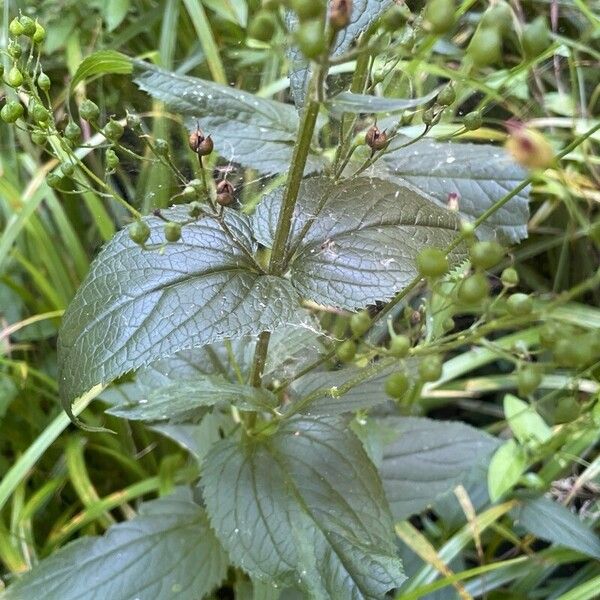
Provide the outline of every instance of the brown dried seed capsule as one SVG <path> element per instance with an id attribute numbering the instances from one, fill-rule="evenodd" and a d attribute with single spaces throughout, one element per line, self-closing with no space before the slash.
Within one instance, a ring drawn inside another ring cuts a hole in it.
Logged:
<path id="1" fill-rule="evenodd" d="M 234 194 L 235 190 L 231 183 L 226 180 L 220 181 L 217 186 L 217 203 L 223 206 L 229 206 L 233 202 L 234 198 Z"/>
<path id="2" fill-rule="evenodd" d="M 339 30 L 344 29 L 349 25 L 352 13 L 352 0 L 332 0 L 329 9 L 329 23 L 334 30 Z"/>
<path id="3" fill-rule="evenodd" d="M 191 133 L 189 137 L 189 145 L 192 150 L 200 156 L 206 156 L 212 153 L 214 146 L 213 142 L 210 135 L 205 137 L 203 133 L 200 129 L 197 129 Z"/>
<path id="4" fill-rule="evenodd" d="M 370 127 L 365 136 L 365 143 L 375 151 L 381 150 L 386 147 L 388 142 L 388 138 L 385 129 L 382 133 L 376 125 Z"/>

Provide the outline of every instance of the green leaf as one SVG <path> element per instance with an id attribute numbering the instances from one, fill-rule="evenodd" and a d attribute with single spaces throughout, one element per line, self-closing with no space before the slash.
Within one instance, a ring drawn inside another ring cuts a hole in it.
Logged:
<path id="1" fill-rule="evenodd" d="M 244 569 L 255 579 L 283 585 L 302 585 L 312 597 L 335 600 L 345 600 L 349 598 L 382 599 L 387 591 L 400 585 L 404 578 L 395 547 L 392 521 L 377 473 L 358 440 L 341 419 L 293 418 L 283 423 L 273 436 L 223 440 L 214 446 L 206 460 L 202 481 L 207 509 L 212 524 L 225 545 L 234 564 Z"/>
<path id="2" fill-rule="evenodd" d="M 112 31 L 120 25 L 126 17 L 130 7 L 130 0 L 107 0 L 104 9 L 105 20 L 107 25 L 108 31 Z"/>
<path id="3" fill-rule="evenodd" d="M 83 60 L 79 66 L 71 82 L 70 90 L 74 90 L 78 84 L 95 75 L 118 74 L 130 74 L 133 70 L 133 64 L 130 58 L 123 54 L 114 50 L 103 50 L 94 53 Z"/>
<path id="4" fill-rule="evenodd" d="M 227 402 L 239 408 L 248 410 L 267 409 L 277 405 L 277 400 L 274 395 L 267 390 L 230 382 L 222 377 L 214 376 L 206 376 L 195 380 L 176 383 L 163 387 L 155 388 L 129 404 L 121 404 L 108 410 L 109 414 L 132 420 L 155 421 L 179 419 L 200 408 L 212 406 L 221 402 Z"/>
<path id="5" fill-rule="evenodd" d="M 242 27 L 246 27 L 248 14 L 246 0 L 202 0 L 205 5 L 221 17 Z"/>
<path id="6" fill-rule="evenodd" d="M 515 396 L 507 393 L 504 398 L 504 414 L 514 435 L 520 443 L 524 444 L 532 442 L 537 443 L 543 443 L 549 440 L 552 436 L 552 430 L 545 422 L 542 417 L 538 414 L 533 406 Z"/>
<path id="7" fill-rule="evenodd" d="M 1 597 L 5 600 L 18 600 L 44 598 L 51 600 L 103 599 L 118 600 L 152 600 L 175 597 L 182 600 L 196 600 L 208 593 L 225 578 L 228 563 L 226 555 L 209 525 L 204 510 L 193 501 L 190 490 L 179 490 L 176 494 L 143 504 L 137 518 L 112 526 L 103 537 L 85 537 L 69 544 L 38 564 L 9 587 Z"/>
<path id="8" fill-rule="evenodd" d="M 378 420 L 386 431 L 394 430 L 396 439 L 384 447 L 382 464 L 380 470 L 386 493 L 395 519 L 402 520 L 425 509 L 439 498 L 467 480 L 471 472 L 487 462 L 497 446 L 496 439 L 482 431 L 459 422 L 437 421 L 424 418 L 408 417 L 390 417 Z"/>
<path id="9" fill-rule="evenodd" d="M 479 144 L 445 143 L 424 139 L 396 152 L 392 149 L 407 142 L 407 138 L 399 137 L 392 142 L 390 153 L 385 155 L 383 162 L 392 181 L 408 182 L 429 196 L 438 204 L 446 206 L 450 194 L 458 194 L 459 214 L 471 222 L 525 179 L 526 174 L 501 147 Z M 497 235 L 511 242 L 515 242 L 527 237 L 528 205 L 529 190 L 525 189 L 494 214 L 477 230 L 482 238 L 493 238 Z"/>
<path id="10" fill-rule="evenodd" d="M 415 108 L 424 104 L 436 97 L 439 91 L 437 89 L 424 96 L 406 99 L 381 97 L 364 94 L 358 94 L 350 92 L 343 92 L 335 96 L 328 101 L 329 108 L 336 114 L 345 112 L 352 113 L 388 113 L 399 112 L 411 108 Z"/>
<path id="11" fill-rule="evenodd" d="M 286 280 L 261 274 L 250 256 L 255 248 L 247 218 L 229 209 L 225 214 L 228 232 L 223 229 L 217 219 L 208 216 L 184 227 L 180 242 L 159 247 L 164 242 L 163 221 L 155 216 L 144 219 L 151 228 L 150 249 L 143 250 L 131 241 L 126 230 L 118 233 L 94 262 L 88 275 L 65 314 L 59 337 L 59 375 L 63 405 L 67 408 L 72 400 L 98 383 L 106 384 L 128 371 L 136 370 L 158 359 L 188 348 L 201 346 L 228 338 L 256 335 L 263 331 L 271 331 L 283 325 L 298 326 L 307 325 L 303 311 L 299 310 L 297 294 Z M 168 219 L 186 219 L 186 209 L 181 207 L 162 212 Z"/>
<path id="12" fill-rule="evenodd" d="M 224 159 L 256 169 L 262 173 L 269 174 L 281 173 L 289 168 L 298 127 L 298 116 L 292 106 L 275 101 L 257 97 L 251 93 L 197 78 L 175 74 L 141 62 L 135 62 L 136 82 L 141 89 L 165 103 L 175 112 L 184 116 L 189 128 L 195 128 L 198 122 L 206 135 L 211 134 L 216 149 Z M 321 170 L 326 163 L 324 158 L 312 150 L 307 161 L 306 173 Z"/>
<path id="13" fill-rule="evenodd" d="M 500 446 L 494 454 L 491 459 L 488 471 L 488 490 L 490 498 L 493 502 L 498 500 L 516 484 L 526 467 L 526 459 L 524 451 L 521 446 L 518 445 L 514 439 L 510 439 Z"/>
<path id="14" fill-rule="evenodd" d="M 569 548 L 596 558 L 600 560 L 600 537 L 589 527 L 567 508 L 557 502 L 544 497 L 540 497 L 530 500 L 526 500 L 513 512 L 515 521 L 535 536 L 560 546 Z"/>
<path id="15" fill-rule="evenodd" d="M 318 177 L 305 180 L 300 190 L 290 245 L 294 254 L 289 267 L 292 283 L 302 296 L 323 304 L 352 309 L 388 299 L 405 286 L 416 274 L 415 258 L 424 245 L 434 245 L 443 249 L 454 237 L 460 222 L 453 212 L 436 207 L 411 188 L 377 178 L 362 177 L 345 181 L 336 186 L 327 178 Z M 254 216 L 256 237 L 267 247 L 271 246 L 281 203 L 282 192 L 280 188 L 267 197 L 259 206 Z M 462 251 L 458 251 L 453 259 L 459 259 Z"/>

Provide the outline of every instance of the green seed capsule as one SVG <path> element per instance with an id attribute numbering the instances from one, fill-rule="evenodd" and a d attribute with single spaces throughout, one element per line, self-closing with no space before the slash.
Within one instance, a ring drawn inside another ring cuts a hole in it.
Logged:
<path id="1" fill-rule="evenodd" d="M 425 125 L 429 126 L 433 124 L 436 118 L 436 113 L 433 107 L 431 107 L 423 112 L 422 115 L 422 121 Z"/>
<path id="2" fill-rule="evenodd" d="M 543 53 L 551 44 L 550 35 L 545 18 L 540 16 L 524 28 L 521 42 L 526 57 L 531 59 L 536 57 Z"/>
<path id="3" fill-rule="evenodd" d="M 388 31 L 393 32 L 401 28 L 411 16 L 411 10 L 404 4 L 400 5 L 395 5 L 383 16 L 382 23 L 383 27 Z"/>
<path id="4" fill-rule="evenodd" d="M 473 275 L 468 277 L 462 281 L 458 289 L 458 300 L 467 305 L 475 304 L 487 298 L 489 291 L 489 284 L 486 277 L 483 273 L 476 273 Z"/>
<path id="5" fill-rule="evenodd" d="M 36 26 L 35 31 L 32 37 L 33 41 L 37 44 L 41 44 L 44 40 L 46 36 L 46 33 L 44 28 L 38 23 L 36 23 Z"/>
<path id="6" fill-rule="evenodd" d="M 362 311 L 352 315 L 350 319 L 350 326 L 352 333 L 356 336 L 361 336 L 368 331 L 371 325 L 371 319 L 367 311 Z"/>
<path id="7" fill-rule="evenodd" d="M 38 87 L 42 90 L 44 91 L 48 91 L 49 90 L 51 86 L 51 82 L 50 78 L 46 74 L 42 72 L 38 77 L 37 82 Z"/>
<path id="8" fill-rule="evenodd" d="M 18 19 L 23 29 L 23 35 L 29 37 L 33 37 L 36 31 L 36 24 L 34 20 L 27 16 L 22 16 Z"/>
<path id="9" fill-rule="evenodd" d="M 324 3 L 320 0 L 291 0 L 290 7 L 298 16 L 301 21 L 306 21 L 320 17 L 324 12 Z"/>
<path id="10" fill-rule="evenodd" d="M 513 15 L 512 10 L 505 0 L 499 0 L 497 3 L 486 10 L 481 20 L 481 27 L 487 27 L 498 28 L 501 34 L 505 35 L 510 32 L 513 26 Z"/>
<path id="11" fill-rule="evenodd" d="M 122 124 L 116 121 L 111 118 L 108 123 L 104 126 L 103 133 L 105 137 L 109 140 L 114 141 L 118 141 L 122 136 L 124 132 L 124 128 Z"/>
<path id="12" fill-rule="evenodd" d="M 165 224 L 164 229 L 165 238 L 169 242 L 173 243 L 178 241 L 181 237 L 182 228 L 179 223 L 170 222 Z"/>
<path id="13" fill-rule="evenodd" d="M 501 275 L 501 280 L 504 287 L 509 288 L 518 285 L 519 281 L 519 276 L 517 272 L 514 268 L 510 267 L 505 269 L 504 269 Z"/>
<path id="14" fill-rule="evenodd" d="M 19 102 L 15 101 L 10 101 L 0 110 L 0 117 L 4 122 L 9 123 L 13 123 L 23 116 L 24 110 L 23 106 Z"/>
<path id="15" fill-rule="evenodd" d="M 50 113 L 44 106 L 37 102 L 35 102 L 30 110 L 30 114 L 35 123 L 41 124 L 45 124 L 49 121 L 50 117 Z"/>
<path id="16" fill-rule="evenodd" d="M 479 26 L 475 32 L 471 40 L 467 49 L 467 53 L 471 58 L 475 66 L 484 67 L 498 63 L 501 59 L 502 47 L 502 41 L 499 30 L 494 27 L 483 27 Z"/>
<path id="17" fill-rule="evenodd" d="M 443 364 L 441 358 L 436 355 L 431 355 L 433 356 L 424 357 L 418 367 L 419 376 L 423 382 L 430 382 L 438 380 L 442 376 Z"/>
<path id="18" fill-rule="evenodd" d="M 148 241 L 151 232 L 149 227 L 146 222 L 139 220 L 131 224 L 128 229 L 129 236 L 131 240 L 135 243 L 139 245 L 144 245 Z"/>
<path id="19" fill-rule="evenodd" d="M 89 122 L 95 122 L 99 117 L 100 111 L 97 105 L 93 101 L 86 99 L 80 104 L 79 110 L 81 117 L 85 120 Z"/>
<path id="20" fill-rule="evenodd" d="M 9 31 L 11 35 L 17 37 L 23 34 L 24 30 L 22 25 L 19 21 L 18 18 L 14 18 L 9 25 Z"/>
<path id="21" fill-rule="evenodd" d="M 390 353 L 394 356 L 398 358 L 403 358 L 407 356 L 411 347 L 411 341 L 407 336 L 403 335 L 398 335 L 391 338 L 389 348 Z"/>
<path id="22" fill-rule="evenodd" d="M 448 260 L 444 252 L 437 248 L 424 248 L 418 255 L 416 260 L 418 270 L 421 276 L 429 278 L 437 278 L 447 273 L 449 266 Z"/>
<path id="23" fill-rule="evenodd" d="M 11 40 L 7 47 L 7 51 L 10 57 L 17 61 L 21 57 L 22 53 L 22 49 L 19 43 L 15 41 Z"/>
<path id="24" fill-rule="evenodd" d="M 62 172 L 64 176 L 69 178 L 73 176 L 75 171 L 75 166 L 70 162 L 63 162 L 61 166 L 61 172 Z"/>
<path id="25" fill-rule="evenodd" d="M 455 0 L 429 0 L 424 13 L 424 19 L 430 31 L 439 34 L 444 33 L 450 30 L 454 24 Z"/>
<path id="26" fill-rule="evenodd" d="M 464 127 L 469 131 L 473 131 L 479 129 L 482 125 L 483 121 L 481 111 L 474 111 L 465 115 L 463 122 Z"/>
<path id="27" fill-rule="evenodd" d="M 116 153 L 112 148 L 108 148 L 105 154 L 106 168 L 110 171 L 114 171 L 118 166 L 120 161 Z"/>
<path id="28" fill-rule="evenodd" d="M 46 177 L 46 182 L 48 186 L 54 189 L 59 188 L 63 180 L 62 175 L 57 172 L 50 172 Z"/>
<path id="29" fill-rule="evenodd" d="M 169 146 L 167 141 L 161 138 L 157 138 L 154 143 L 156 152 L 160 155 L 163 156 L 167 156 L 169 153 Z"/>
<path id="30" fill-rule="evenodd" d="M 199 201 L 194 201 L 190 203 L 189 208 L 189 215 L 193 218 L 198 218 L 202 213 L 202 205 Z"/>
<path id="31" fill-rule="evenodd" d="M 448 106 L 455 102 L 456 98 L 456 93 L 453 84 L 449 83 L 446 87 L 441 90 L 437 97 L 437 101 L 440 105 L 444 106 Z"/>
<path id="32" fill-rule="evenodd" d="M 266 10 L 261 10 L 256 15 L 251 22 L 248 29 L 248 35 L 252 38 L 267 43 L 272 39 L 276 29 L 276 21 L 272 13 Z"/>
<path id="33" fill-rule="evenodd" d="M 527 294 L 519 293 L 515 293 L 510 296 L 507 301 L 507 309 L 510 314 L 514 316 L 525 316 L 529 314 L 533 311 L 533 300 Z"/>
<path id="34" fill-rule="evenodd" d="M 405 374 L 401 372 L 397 372 L 389 375 L 385 382 L 384 387 L 386 394 L 395 399 L 401 399 L 406 393 L 410 386 L 410 382 Z"/>
<path id="35" fill-rule="evenodd" d="M 80 140 L 82 135 L 81 128 L 74 122 L 70 120 L 66 126 L 64 132 L 65 137 L 69 140 L 75 144 Z"/>
<path id="36" fill-rule="evenodd" d="M 46 144 L 47 140 L 47 136 L 45 133 L 41 132 L 32 132 L 31 137 L 32 141 L 37 145 L 42 146 Z"/>
<path id="37" fill-rule="evenodd" d="M 505 255 L 505 250 L 501 245 L 493 241 L 482 241 L 474 243 L 470 250 L 470 260 L 472 265 L 477 268 L 486 269 L 490 269 L 499 263 Z"/>
<path id="38" fill-rule="evenodd" d="M 6 79 L 6 83 L 10 86 L 14 88 L 19 88 L 22 84 L 24 79 L 22 74 L 18 67 L 14 66 L 9 70 Z"/>
<path id="39" fill-rule="evenodd" d="M 539 386 L 542 380 L 542 375 L 539 370 L 532 366 L 528 366 L 519 370 L 517 374 L 517 383 L 518 391 L 521 396 L 528 396 L 534 392 Z"/>
<path id="40" fill-rule="evenodd" d="M 327 48 L 322 22 L 319 20 L 305 22 L 300 26 L 296 34 L 296 41 L 300 50 L 305 57 L 309 59 L 315 59 L 323 55 Z"/>
<path id="41" fill-rule="evenodd" d="M 350 340 L 346 340 L 339 345 L 336 350 L 336 354 L 338 358 L 341 362 L 349 362 L 353 360 L 356 354 L 357 347 L 354 341 Z"/>

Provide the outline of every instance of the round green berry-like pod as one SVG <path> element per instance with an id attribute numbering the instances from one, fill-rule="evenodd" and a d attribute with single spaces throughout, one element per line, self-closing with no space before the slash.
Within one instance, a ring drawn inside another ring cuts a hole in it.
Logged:
<path id="1" fill-rule="evenodd" d="M 324 14 L 325 5 L 322 0 L 291 0 L 290 7 L 298 16 L 302 22 L 318 18 Z"/>
<path id="2" fill-rule="evenodd" d="M 67 139 L 76 144 L 81 138 L 82 134 L 81 129 L 74 121 L 70 120 L 65 127 L 64 134 Z"/>
<path id="3" fill-rule="evenodd" d="M 492 241 L 480 241 L 473 244 L 470 249 L 470 262 L 474 267 L 484 269 L 490 269 L 499 263 L 505 257 L 505 250 L 499 243 Z"/>
<path id="4" fill-rule="evenodd" d="M 4 122 L 9 123 L 13 123 L 23 116 L 24 112 L 24 108 L 19 102 L 10 100 L 1 110 L 0 113 L 0 117 Z"/>
<path id="5" fill-rule="evenodd" d="M 352 332 L 355 336 L 361 336 L 368 331 L 371 325 L 372 321 L 370 316 L 367 311 L 361 311 L 352 315 L 350 319 L 350 328 Z"/>
<path id="6" fill-rule="evenodd" d="M 119 158 L 113 148 L 108 148 L 105 154 L 106 168 L 111 171 L 114 171 L 118 166 L 120 162 Z"/>
<path id="7" fill-rule="evenodd" d="M 17 37 L 23 34 L 24 30 L 23 26 L 20 22 L 18 18 L 15 17 L 10 23 L 9 26 L 9 33 L 13 36 Z"/>
<path id="8" fill-rule="evenodd" d="M 169 147 L 168 143 L 165 139 L 161 138 L 157 138 L 154 142 L 154 146 L 157 153 L 161 156 L 167 156 L 169 153 Z"/>
<path id="9" fill-rule="evenodd" d="M 43 146 L 47 143 L 47 134 L 43 132 L 38 131 L 34 131 L 31 135 L 32 140 L 36 145 Z"/>
<path id="10" fill-rule="evenodd" d="M 441 90 L 436 99 L 439 104 L 443 106 L 448 106 L 454 103 L 456 99 L 456 92 L 452 83 L 450 83 Z"/>
<path id="11" fill-rule="evenodd" d="M 517 375 L 517 385 L 518 391 L 521 396 L 528 396 L 536 390 L 540 386 L 542 379 L 542 375 L 539 369 L 531 365 L 528 365 L 518 370 Z"/>
<path id="12" fill-rule="evenodd" d="M 38 102 L 34 102 L 33 106 L 30 109 L 30 113 L 31 117 L 35 123 L 42 124 L 46 124 L 50 119 L 50 114 L 48 110 L 42 105 Z"/>
<path id="13" fill-rule="evenodd" d="M 36 22 L 31 18 L 27 16 L 19 16 L 19 21 L 23 29 L 22 34 L 28 37 L 33 37 L 36 31 Z"/>
<path id="14" fill-rule="evenodd" d="M 391 338 L 389 346 L 389 352 L 394 356 L 399 358 L 403 358 L 407 356 L 411 347 L 411 342 L 408 336 L 402 335 L 396 335 Z"/>
<path id="15" fill-rule="evenodd" d="M 469 131 L 473 131 L 478 129 L 482 126 L 483 122 L 482 115 L 480 111 L 472 111 L 464 116 L 463 120 L 463 124 L 465 128 Z"/>
<path id="16" fill-rule="evenodd" d="M 151 233 L 150 228 L 146 222 L 141 220 L 138 220 L 133 223 L 129 225 L 128 230 L 129 236 L 131 240 L 135 243 L 139 245 L 143 245 L 147 242 L 149 238 Z"/>
<path id="17" fill-rule="evenodd" d="M 533 300 L 529 295 L 522 293 L 515 293 L 508 297 L 506 305 L 509 313 L 514 316 L 525 316 L 530 314 L 533 310 Z"/>
<path id="18" fill-rule="evenodd" d="M 46 36 L 46 33 L 44 28 L 38 23 L 36 23 L 36 28 L 34 33 L 32 37 L 34 43 L 39 44 L 41 44 L 44 40 Z"/>
<path id="19" fill-rule="evenodd" d="M 547 322 L 541 327 L 539 335 L 540 343 L 543 347 L 548 349 L 553 348 L 555 343 L 564 335 L 564 332 L 558 324 L 554 322 Z"/>
<path id="20" fill-rule="evenodd" d="M 395 399 L 399 399 L 403 397 L 410 388 L 410 381 L 404 372 L 396 372 L 389 375 L 386 380 L 384 385 L 384 389 L 387 395 Z"/>
<path id="21" fill-rule="evenodd" d="M 505 0 L 498 0 L 496 3 L 485 11 L 480 22 L 482 27 L 490 27 L 497 28 L 501 34 L 506 34 L 513 28 L 513 15 L 512 10 Z"/>
<path id="22" fill-rule="evenodd" d="M 272 39 L 276 29 L 276 21 L 272 13 L 266 10 L 260 10 L 255 16 L 250 23 L 248 30 L 248 35 L 252 38 L 267 43 Z"/>
<path id="23" fill-rule="evenodd" d="M 581 413 L 581 407 L 575 398 L 568 396 L 560 399 L 558 402 L 553 415 L 553 420 L 555 424 L 562 424 L 571 422 L 577 419 Z"/>
<path id="24" fill-rule="evenodd" d="M 555 344 L 553 350 L 554 358 L 560 366 L 570 368 L 581 368 L 590 364 L 594 357 L 590 343 L 586 343 L 585 336 L 572 337 L 561 337 Z"/>
<path id="25" fill-rule="evenodd" d="M 483 273 L 476 273 L 462 280 L 458 288 L 458 297 L 459 301 L 467 305 L 479 303 L 488 297 L 490 289 L 489 283 L 486 277 Z"/>
<path id="26" fill-rule="evenodd" d="M 17 60 L 21 57 L 22 53 L 22 49 L 19 43 L 11 39 L 7 47 L 7 52 L 12 59 Z"/>
<path id="27" fill-rule="evenodd" d="M 58 172 L 54 171 L 49 173 L 46 177 L 46 182 L 48 186 L 54 189 L 58 188 L 61 184 L 63 180 L 62 174 Z"/>
<path id="28" fill-rule="evenodd" d="M 15 64 L 8 72 L 5 79 L 6 83 L 10 86 L 14 88 L 18 88 L 22 85 L 24 80 L 23 75 L 17 66 Z"/>
<path id="29" fill-rule="evenodd" d="M 395 4 L 385 13 L 382 19 L 382 26 L 388 31 L 393 32 L 403 27 L 410 17 L 411 13 L 410 9 L 404 4 L 399 5 Z"/>
<path id="30" fill-rule="evenodd" d="M 441 357 L 437 355 L 431 355 L 423 358 L 419 364 L 418 369 L 420 379 L 424 382 L 431 382 L 436 381 L 442 376 L 443 365 Z"/>
<path id="31" fill-rule="evenodd" d="M 448 260 L 444 252 L 437 248 L 429 247 L 431 248 L 425 248 L 418 253 L 416 261 L 418 272 L 422 277 L 435 278 L 439 277 L 447 273 L 449 268 Z"/>
<path id="32" fill-rule="evenodd" d="M 115 142 L 119 140 L 123 136 L 124 132 L 124 126 L 119 122 L 111 118 L 106 124 L 103 129 L 103 133 L 106 138 L 111 141 Z"/>
<path id="33" fill-rule="evenodd" d="M 309 59 L 316 59 L 325 53 L 327 49 L 327 45 L 322 22 L 318 20 L 304 22 L 298 29 L 296 33 L 296 41 L 300 50 L 305 57 Z"/>
<path id="34" fill-rule="evenodd" d="M 429 30 L 435 33 L 439 34 L 447 32 L 453 27 L 455 19 L 454 15 L 456 7 L 455 0 L 429 0 L 424 11 L 424 19 Z"/>
<path id="35" fill-rule="evenodd" d="M 507 288 L 514 287 L 519 284 L 519 276 L 517 271 L 513 267 L 509 267 L 504 269 L 501 275 L 501 279 L 503 286 Z"/>
<path id="36" fill-rule="evenodd" d="M 471 40 L 467 49 L 467 53 L 475 66 L 482 67 L 489 66 L 500 62 L 502 53 L 502 39 L 498 28 L 494 27 L 484 27 L 480 26 L 476 30 Z"/>
<path id="37" fill-rule="evenodd" d="M 70 162 L 63 162 L 61 166 L 61 170 L 62 174 L 66 177 L 72 177 L 75 171 L 75 166 Z"/>
<path id="38" fill-rule="evenodd" d="M 447 333 L 448 332 L 454 330 L 456 326 L 456 324 L 453 318 L 452 317 L 448 317 L 443 321 L 442 326 L 443 331 Z"/>
<path id="39" fill-rule="evenodd" d="M 38 77 L 37 80 L 37 84 L 40 89 L 44 91 L 48 91 L 50 89 L 51 85 L 51 81 L 48 75 L 47 74 L 42 72 Z"/>
<path id="40" fill-rule="evenodd" d="M 550 34 L 545 17 L 540 16 L 524 27 L 521 41 L 524 53 L 527 58 L 535 58 L 547 50 L 551 43 Z"/>
<path id="41" fill-rule="evenodd" d="M 176 242 L 181 239 L 182 232 L 182 228 L 179 223 L 171 222 L 167 222 L 164 227 L 164 231 L 165 237 L 168 242 Z"/>
<path id="42" fill-rule="evenodd" d="M 81 104 L 79 108 L 79 112 L 81 117 L 85 120 L 89 122 L 94 122 L 98 120 L 100 113 L 98 106 L 92 101 L 86 98 Z"/>
<path id="43" fill-rule="evenodd" d="M 356 343 L 351 340 L 346 340 L 337 347 L 336 351 L 336 355 L 338 359 L 342 362 L 349 362 L 353 360 L 356 354 L 357 348 Z"/>

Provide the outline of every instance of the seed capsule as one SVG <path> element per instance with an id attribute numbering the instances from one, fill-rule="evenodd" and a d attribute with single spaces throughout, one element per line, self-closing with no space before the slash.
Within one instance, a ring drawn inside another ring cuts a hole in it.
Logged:
<path id="1" fill-rule="evenodd" d="M 385 130 L 382 133 L 377 126 L 373 125 L 369 129 L 365 135 L 365 141 L 368 146 L 374 151 L 382 150 L 387 146 L 388 142 L 388 137 Z"/>
<path id="2" fill-rule="evenodd" d="M 205 137 L 203 132 L 198 128 L 190 134 L 189 139 L 189 145 L 192 150 L 200 156 L 206 156 L 212 153 L 214 148 L 214 144 L 210 135 Z"/>
<path id="3" fill-rule="evenodd" d="M 10 57 L 16 60 L 20 58 L 22 54 L 22 49 L 19 43 L 11 39 L 7 47 L 7 51 Z"/>
<path id="4" fill-rule="evenodd" d="M 46 35 L 45 29 L 38 23 L 36 23 L 35 26 L 35 31 L 32 37 L 33 41 L 37 44 L 41 44 L 44 40 Z"/>
<path id="5" fill-rule="evenodd" d="M 15 17 L 11 22 L 9 26 L 9 30 L 10 34 L 16 37 L 17 37 L 23 34 L 24 30 L 22 25 L 19 21 L 18 18 Z"/>
<path id="6" fill-rule="evenodd" d="M 8 73 L 6 79 L 6 83 L 13 88 L 17 88 L 21 86 L 23 82 L 23 76 L 20 70 L 15 66 L 13 66 Z"/>
<path id="7" fill-rule="evenodd" d="M 85 120 L 91 122 L 96 121 L 100 115 L 100 111 L 97 105 L 92 101 L 86 98 L 81 104 L 79 109 L 81 117 Z"/>
<path id="8" fill-rule="evenodd" d="M 122 136 L 124 132 L 124 128 L 122 124 L 116 121 L 111 118 L 108 123 L 104 126 L 103 133 L 106 138 L 112 141 L 118 141 Z"/>
<path id="9" fill-rule="evenodd" d="M 128 229 L 129 236 L 131 240 L 135 243 L 139 245 L 144 245 L 149 238 L 151 232 L 149 227 L 146 222 L 139 220 L 131 224 Z"/>
<path id="10" fill-rule="evenodd" d="M 46 74 L 42 72 L 38 77 L 37 79 L 37 83 L 38 87 L 44 91 L 48 91 L 50 89 L 51 85 L 51 81 L 47 74 Z"/>
<path id="11" fill-rule="evenodd" d="M 222 180 L 217 186 L 217 203 L 223 206 L 228 206 L 233 203 L 234 198 L 234 194 L 235 190 L 231 183 L 226 180 Z"/>
<path id="12" fill-rule="evenodd" d="M 18 102 L 14 101 L 10 101 L 0 110 L 0 117 L 4 122 L 9 123 L 13 123 L 23 116 L 24 111 L 23 106 Z"/>
<path id="13" fill-rule="evenodd" d="M 23 29 L 22 33 L 28 37 L 33 37 L 36 31 L 36 24 L 33 19 L 27 16 L 22 16 L 18 19 Z"/>
<path id="14" fill-rule="evenodd" d="M 75 122 L 69 121 L 65 128 L 64 133 L 65 137 L 70 141 L 76 143 L 80 140 L 82 133 L 80 128 Z"/>
<path id="15" fill-rule="evenodd" d="M 164 227 L 164 232 L 166 240 L 173 243 L 178 241 L 181 237 L 181 233 L 182 229 L 181 224 L 173 222 L 167 222 Z"/>
<path id="16" fill-rule="evenodd" d="M 112 171 L 116 169 L 120 162 L 118 156 L 112 148 L 108 148 L 105 153 L 106 165 L 107 170 Z"/>

